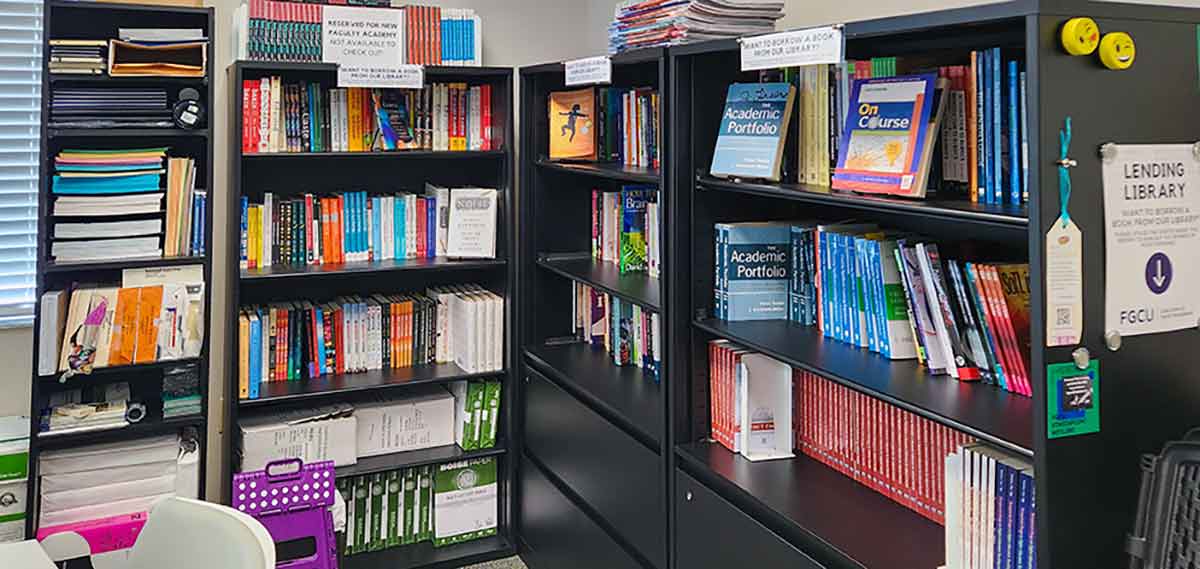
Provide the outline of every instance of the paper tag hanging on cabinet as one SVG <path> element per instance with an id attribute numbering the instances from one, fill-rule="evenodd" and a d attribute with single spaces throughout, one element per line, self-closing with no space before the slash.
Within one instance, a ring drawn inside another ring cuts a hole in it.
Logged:
<path id="1" fill-rule="evenodd" d="M 1081 231 L 1073 221 L 1060 218 L 1054 222 L 1045 239 L 1046 321 L 1046 343 L 1048 347 L 1075 345 L 1081 341 L 1083 312 L 1082 269 L 1082 240 Z"/>

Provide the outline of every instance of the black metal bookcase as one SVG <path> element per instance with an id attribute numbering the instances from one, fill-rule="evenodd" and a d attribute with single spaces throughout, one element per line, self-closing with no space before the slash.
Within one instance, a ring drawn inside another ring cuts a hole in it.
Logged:
<path id="1" fill-rule="evenodd" d="M 616 163 L 567 163 L 549 161 L 548 94 L 566 89 L 563 63 L 530 66 L 520 69 L 521 113 L 520 273 L 522 374 L 520 414 L 519 528 L 523 558 L 534 569 L 573 567 L 667 569 L 666 495 L 666 457 L 669 452 L 664 394 L 671 361 L 663 357 L 661 385 L 637 367 L 617 367 L 604 351 L 576 341 L 571 320 L 572 282 L 582 283 L 661 314 L 664 348 L 670 336 L 666 292 L 671 273 L 664 267 L 660 279 L 642 273 L 620 274 L 616 265 L 591 259 L 591 189 L 614 190 L 625 184 L 658 184 L 662 189 L 663 227 L 672 208 L 668 182 L 668 62 L 666 49 L 651 49 L 612 57 L 612 87 L 653 87 L 661 93 L 660 169 L 627 167 Z"/>
<path id="2" fill-rule="evenodd" d="M 169 155 L 196 159 L 199 189 L 209 190 L 204 225 L 207 253 L 211 252 L 213 186 L 213 148 L 211 122 L 197 129 L 149 128 L 49 128 L 52 88 L 61 85 L 101 89 L 111 87 L 166 87 L 170 101 L 176 101 L 176 91 L 190 86 L 201 93 L 203 104 L 211 108 L 213 89 L 211 64 L 203 77 L 110 77 L 106 75 L 53 75 L 49 73 L 49 38 L 116 39 L 119 27 L 201 28 L 209 39 L 209 59 L 215 29 L 213 9 L 61 0 L 49 0 L 44 3 L 44 21 L 40 151 L 37 280 L 32 359 L 27 535 L 32 538 L 37 530 L 38 506 L 38 457 L 43 451 L 122 441 L 151 436 L 188 431 L 200 447 L 199 492 L 203 498 L 205 485 L 206 436 L 212 268 L 210 255 L 160 258 L 136 258 L 106 261 L 58 263 L 51 259 L 53 195 L 51 191 L 55 156 L 61 150 L 74 148 L 111 149 L 167 146 Z M 78 283 L 120 285 L 123 269 L 202 265 L 205 282 L 204 303 L 205 339 L 199 357 L 127 366 L 98 368 L 89 376 L 76 376 L 60 384 L 57 374 L 43 377 L 38 374 L 39 333 L 42 315 L 40 299 L 47 291 L 70 290 Z M 136 399 L 147 401 L 147 416 L 142 421 L 120 429 L 85 432 L 47 437 L 39 437 L 39 416 L 52 394 L 69 388 L 126 381 Z M 200 414 L 164 419 L 161 404 L 153 404 L 161 395 L 163 371 L 181 365 L 198 365 L 202 401 Z"/>
<path id="3" fill-rule="evenodd" d="M 456 82 L 491 86 L 494 138 L 502 147 L 488 151 L 443 151 L 244 153 L 241 146 L 243 81 L 281 75 L 285 82 L 314 81 L 325 87 L 337 87 L 337 64 L 239 61 L 228 67 L 230 90 L 230 152 L 228 260 L 226 345 L 227 457 L 231 471 L 237 472 L 238 418 L 268 411 L 309 408 L 340 402 L 352 403 L 378 393 L 403 394 L 407 386 L 499 377 L 504 383 L 498 440 L 494 448 L 464 452 L 455 445 L 360 459 L 356 465 L 337 468 L 338 478 L 495 455 L 500 467 L 500 531 L 497 536 L 437 549 L 429 542 L 341 558 L 339 566 L 346 569 L 454 568 L 515 554 L 512 524 L 512 502 L 515 465 L 509 458 L 514 433 L 515 289 L 513 179 L 513 69 L 492 67 L 424 67 L 427 83 Z M 477 282 L 506 298 L 504 370 L 475 375 L 449 363 L 263 384 L 259 399 L 238 400 L 238 310 L 242 305 L 306 299 L 328 300 L 340 295 L 419 291 L 433 285 Z M 390 194 L 406 189 L 422 193 L 426 181 L 440 185 L 496 188 L 499 192 L 496 258 L 459 260 L 444 258 L 378 261 L 302 267 L 276 266 L 252 270 L 240 269 L 240 196 L 260 204 L 266 191 L 283 198 L 355 190 Z M 227 497 L 232 474 L 228 469 L 222 482 Z"/>
<path id="4" fill-rule="evenodd" d="M 1041 569 L 1124 567 L 1123 536 L 1132 527 L 1141 453 L 1154 452 L 1195 425 L 1200 392 L 1194 371 L 1200 363 L 1196 329 L 1126 339 L 1118 352 L 1108 351 L 1104 338 L 1104 231 L 1099 146 L 1103 143 L 1191 143 L 1199 139 L 1196 45 L 1200 10 L 1067 0 L 1019 1 L 845 24 L 847 59 L 1001 47 L 1024 56 L 1027 84 L 1030 201 L 1027 207 L 999 207 L 935 199 L 921 201 L 859 197 L 802 185 L 718 181 L 707 176 L 727 88 L 734 81 L 757 81 L 757 73 L 741 73 L 738 42 L 718 41 L 670 49 L 670 173 L 673 197 L 668 226 L 672 242 L 668 259 L 672 371 L 666 383 L 670 429 L 665 440 L 673 480 L 671 491 L 672 562 L 680 569 L 723 569 L 747 562 L 766 567 L 849 567 L 870 569 L 936 567 L 945 559 L 942 528 L 807 457 L 754 464 L 708 441 L 707 341 L 723 337 L 862 393 L 1030 458 L 1036 469 L 1038 559 Z M 817 330 L 783 322 L 726 322 L 711 318 L 714 221 L 800 219 L 863 219 L 983 251 L 990 258 L 1028 259 L 1031 277 L 1032 352 L 1029 357 L 1033 398 L 1015 397 L 996 388 L 927 375 L 915 362 L 892 362 L 821 337 Z M 1101 362 L 1101 432 L 1052 440 L 1047 438 L 1046 364 L 1070 362 L 1077 346 L 1045 348 L 1044 235 L 1059 213 L 1057 170 L 1058 133 L 1068 115 L 1074 120 L 1071 216 L 1083 231 L 1085 315 L 1082 346 Z M 1059 47 L 1058 28 L 1073 16 L 1092 16 L 1103 31 L 1127 31 L 1137 42 L 1137 58 L 1131 70 L 1109 71 L 1094 57 L 1071 57 Z"/>

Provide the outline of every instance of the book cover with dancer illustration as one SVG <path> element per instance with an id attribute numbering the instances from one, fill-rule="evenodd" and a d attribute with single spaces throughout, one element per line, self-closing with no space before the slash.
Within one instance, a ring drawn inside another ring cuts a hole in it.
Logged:
<path id="1" fill-rule="evenodd" d="M 588 88 L 574 91 L 555 92 L 550 94 L 548 107 L 549 117 L 550 160 L 596 160 L 595 97 L 594 89 Z"/>

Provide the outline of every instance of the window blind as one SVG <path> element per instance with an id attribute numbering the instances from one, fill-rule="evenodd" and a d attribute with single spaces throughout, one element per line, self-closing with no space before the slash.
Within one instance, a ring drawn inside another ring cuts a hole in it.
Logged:
<path id="1" fill-rule="evenodd" d="M 36 289 L 39 167 L 41 104 L 41 79 L 43 40 L 43 0 L 0 0 L 0 326 L 29 325 L 32 321 Z"/>

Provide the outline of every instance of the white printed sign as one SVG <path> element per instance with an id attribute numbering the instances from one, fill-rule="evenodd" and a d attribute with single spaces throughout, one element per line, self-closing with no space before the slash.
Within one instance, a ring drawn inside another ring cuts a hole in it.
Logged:
<path id="1" fill-rule="evenodd" d="M 844 55 L 844 42 L 842 26 L 829 26 L 820 28 L 783 32 L 741 39 L 741 70 L 747 71 L 820 64 L 830 64 L 842 62 Z"/>
<path id="2" fill-rule="evenodd" d="M 609 84 L 612 80 L 612 68 L 611 59 L 606 56 L 593 57 L 565 62 L 565 85 L 570 86 L 596 84 Z"/>
<path id="3" fill-rule="evenodd" d="M 1157 333 L 1197 327 L 1200 316 L 1200 230 L 1200 156 L 1190 144 L 1156 145 L 1113 145 L 1105 145 L 1103 169 L 1106 265 L 1105 330 L 1127 336 Z"/>
<path id="4" fill-rule="evenodd" d="M 335 6 L 326 5 L 323 10 L 322 37 L 323 61 L 338 64 L 338 86 L 346 87 L 422 88 L 424 79 L 422 66 L 405 65 L 403 59 L 403 29 L 402 12 L 398 10 Z"/>

